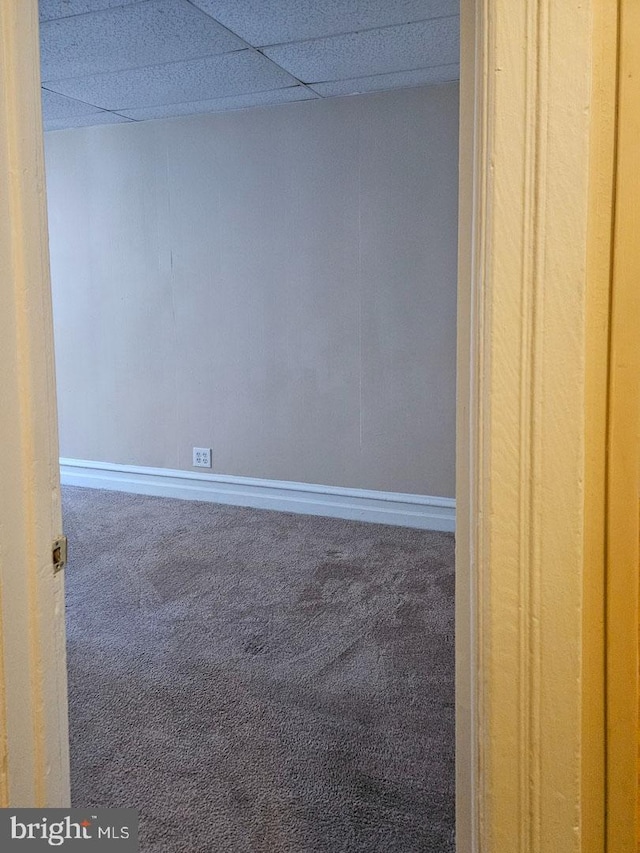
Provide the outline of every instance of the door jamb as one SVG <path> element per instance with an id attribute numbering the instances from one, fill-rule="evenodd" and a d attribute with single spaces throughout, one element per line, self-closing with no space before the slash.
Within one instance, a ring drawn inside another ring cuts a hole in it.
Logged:
<path id="1" fill-rule="evenodd" d="M 457 840 L 459 853 L 491 853 L 495 850 L 554 852 L 601 849 L 586 846 L 589 819 L 583 807 L 589 802 L 602 838 L 604 757 L 602 733 L 593 746 L 586 735 L 590 726 L 602 726 L 603 666 L 602 604 L 603 546 L 593 558 L 587 553 L 592 522 L 604 536 L 603 466 L 605 417 L 601 365 L 606 359 L 607 280 L 598 277 L 591 253 L 593 229 L 610 230 L 610 184 L 604 188 L 599 218 L 593 216 L 593 162 L 609 162 L 614 149 L 609 127 L 598 127 L 598 108 L 603 98 L 612 110 L 610 79 L 598 79 L 597 55 L 605 50 L 610 73 L 614 4 L 544 0 L 462 0 L 461 135 L 459 266 L 456 611 L 457 677 Z M 587 660 L 582 630 L 593 621 L 589 608 L 600 616 L 599 658 Z"/>

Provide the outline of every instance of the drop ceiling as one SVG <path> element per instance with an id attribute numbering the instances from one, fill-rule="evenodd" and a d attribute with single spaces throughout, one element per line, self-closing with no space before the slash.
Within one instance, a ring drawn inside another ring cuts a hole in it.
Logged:
<path id="1" fill-rule="evenodd" d="M 44 123 L 46 130 L 151 119 L 377 91 L 457 80 L 459 75 L 459 0 L 39 0 Z"/>

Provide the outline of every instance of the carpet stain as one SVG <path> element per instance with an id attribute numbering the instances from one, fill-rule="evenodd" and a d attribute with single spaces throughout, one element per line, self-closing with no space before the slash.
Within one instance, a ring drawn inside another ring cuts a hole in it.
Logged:
<path id="1" fill-rule="evenodd" d="M 358 579 L 362 577 L 365 571 L 363 566 L 353 562 L 349 562 L 346 558 L 341 561 L 334 561 L 336 560 L 322 562 L 315 570 L 315 576 L 319 584 L 323 584 L 332 581 L 340 584 L 354 579 Z"/>

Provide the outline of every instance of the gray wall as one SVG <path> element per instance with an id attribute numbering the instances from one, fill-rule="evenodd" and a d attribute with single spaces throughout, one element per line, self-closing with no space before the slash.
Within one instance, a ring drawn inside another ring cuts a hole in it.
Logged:
<path id="1" fill-rule="evenodd" d="M 61 444 L 62 456 L 190 470 L 193 445 L 213 447 L 213 471 L 229 474 L 445 496 L 454 495 L 456 254 L 458 85 L 449 85 L 165 121 L 77 129 L 47 134 L 46 147 Z"/>

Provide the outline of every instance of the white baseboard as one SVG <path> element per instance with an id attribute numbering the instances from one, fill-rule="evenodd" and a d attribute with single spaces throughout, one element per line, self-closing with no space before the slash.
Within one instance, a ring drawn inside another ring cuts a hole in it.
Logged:
<path id="1" fill-rule="evenodd" d="M 453 532 L 455 528 L 455 499 L 290 482 L 127 465 L 65 458 L 60 458 L 61 484 L 202 501 L 403 526 L 432 530 Z"/>

